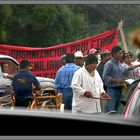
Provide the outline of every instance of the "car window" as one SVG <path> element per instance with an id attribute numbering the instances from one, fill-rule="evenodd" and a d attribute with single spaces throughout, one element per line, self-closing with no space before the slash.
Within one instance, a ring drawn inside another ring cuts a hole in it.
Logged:
<path id="1" fill-rule="evenodd" d="M 0 66 L 3 73 L 13 74 L 13 75 L 17 73 L 18 72 L 18 68 L 17 63 L 16 65 L 13 61 L 6 59 L 8 60 L 0 60 Z"/>

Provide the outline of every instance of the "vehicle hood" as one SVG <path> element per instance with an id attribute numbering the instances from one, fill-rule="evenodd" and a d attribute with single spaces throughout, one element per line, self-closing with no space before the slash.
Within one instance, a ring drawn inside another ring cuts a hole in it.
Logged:
<path id="1" fill-rule="evenodd" d="M 54 81 L 55 83 L 55 80 L 50 78 L 38 77 L 36 77 L 38 80 L 40 84 L 41 88 L 46 88 L 50 87 L 55 88 Z"/>

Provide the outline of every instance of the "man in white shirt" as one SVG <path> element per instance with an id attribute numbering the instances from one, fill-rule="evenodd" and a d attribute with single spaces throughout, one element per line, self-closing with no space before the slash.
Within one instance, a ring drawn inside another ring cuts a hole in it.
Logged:
<path id="1" fill-rule="evenodd" d="M 96 71 L 96 67 L 98 63 L 97 57 L 92 54 L 89 54 L 86 58 L 85 62 L 85 66 L 76 71 L 73 77 L 71 87 L 72 85 L 73 93 L 72 110 L 72 112 L 77 112 L 92 113 L 96 113 L 101 112 L 101 110 L 100 99 L 96 99 L 93 97 L 100 98 L 109 98 L 111 97 L 107 94 L 106 94 L 104 89 L 103 88 L 103 83 L 101 79 L 97 70 Z"/>

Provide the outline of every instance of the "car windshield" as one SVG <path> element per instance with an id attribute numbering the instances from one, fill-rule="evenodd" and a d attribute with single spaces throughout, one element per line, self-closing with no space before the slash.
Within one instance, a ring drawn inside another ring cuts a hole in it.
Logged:
<path id="1" fill-rule="evenodd" d="M 140 116 L 140 2 L 130 4 L 126 2 L 122 4 L 107 1 L 107 3 L 87 3 L 83 1 L 76 3 L 63 1 L 63 3 L 39 3 L 35 4 L 26 2 L 21 4 L 17 3 L 8 4 L 4 3 L 0 4 L 0 15 L 2 18 L 0 26 L 0 36 L 1 40 L 0 47 L 0 114 L 7 114 L 20 116 L 28 116 L 49 118 L 48 117 L 59 119 L 58 118 L 70 120 L 80 120 L 94 122 L 108 123 L 123 124 L 127 124 L 133 126 L 139 126 Z M 25 113 L 26 111 L 31 113 Z"/>

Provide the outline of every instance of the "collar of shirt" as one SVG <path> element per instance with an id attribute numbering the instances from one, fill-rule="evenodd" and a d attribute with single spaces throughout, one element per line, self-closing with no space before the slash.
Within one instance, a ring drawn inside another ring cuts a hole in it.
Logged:
<path id="1" fill-rule="evenodd" d="M 83 68 L 86 73 L 92 77 L 94 77 L 95 73 L 95 72 L 94 70 L 92 74 L 91 74 L 87 71 L 85 67 L 83 67 Z"/>
<path id="2" fill-rule="evenodd" d="M 115 60 L 114 58 L 110 59 L 115 63 L 117 63 L 117 64 L 121 62 Z"/>

